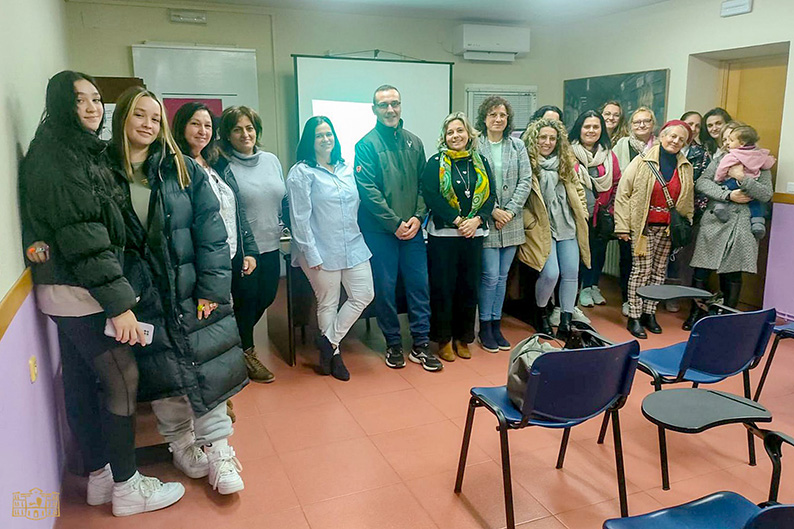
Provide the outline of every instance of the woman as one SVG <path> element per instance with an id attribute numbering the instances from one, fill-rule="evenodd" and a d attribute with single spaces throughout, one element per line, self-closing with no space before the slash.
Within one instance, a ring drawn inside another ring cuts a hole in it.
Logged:
<path id="1" fill-rule="evenodd" d="M 621 172 L 625 171 L 629 164 L 637 155 L 646 153 L 656 142 L 654 132 L 656 125 L 656 116 L 650 108 L 641 106 L 632 113 L 629 119 L 629 135 L 622 138 L 613 146 L 613 151 L 617 157 Z M 618 238 L 619 251 L 620 283 L 623 302 L 622 309 L 622 314 L 627 317 L 629 312 L 628 291 L 628 283 L 631 270 L 631 264 L 633 260 L 631 244 L 627 241 Z"/>
<path id="2" fill-rule="evenodd" d="M 477 291 L 481 277 L 483 240 L 488 234 L 488 225 L 496 200 L 490 165 L 476 150 L 476 133 L 463 112 L 454 112 L 444 119 L 438 144 L 439 152 L 429 159 L 422 177 L 422 193 L 430 213 L 428 225 L 428 250 L 431 315 L 431 339 L 439 344 L 439 358 L 450 362 L 455 360 L 455 355 L 465 359 L 472 357 L 467 345 L 474 341 L 474 328 L 477 303 Z"/>
<path id="3" fill-rule="evenodd" d="M 180 107 L 174 116 L 174 138 L 181 151 L 191 157 L 206 173 L 207 179 L 220 204 L 220 213 L 227 231 L 227 241 L 231 255 L 233 306 L 241 337 L 246 336 L 243 340 L 243 348 L 249 379 L 265 383 L 273 382 L 275 376 L 257 359 L 253 346 L 247 347 L 248 340 L 252 340 L 253 326 L 240 306 L 245 306 L 244 293 L 235 294 L 235 285 L 245 278 L 255 273 L 258 266 L 259 251 L 250 227 L 245 210 L 241 201 L 238 184 L 227 160 L 221 156 L 215 144 L 216 130 L 216 119 L 207 106 L 199 102 L 189 102 Z"/>
<path id="4" fill-rule="evenodd" d="M 693 179 L 696 181 L 708 165 L 710 161 L 710 155 L 703 146 L 699 143 L 699 137 L 702 126 L 702 116 L 696 111 L 687 111 L 679 118 L 686 123 L 692 131 L 692 140 L 682 151 L 693 166 Z"/>
<path id="5" fill-rule="evenodd" d="M 660 284 L 664 282 L 671 245 L 669 230 L 671 215 L 666 197 L 669 196 L 679 214 L 690 222 L 693 215 L 693 194 L 692 165 L 680 151 L 691 139 L 691 131 L 684 121 L 674 120 L 665 124 L 660 131 L 659 142 L 644 155 L 636 157 L 626 169 L 619 183 L 615 203 L 615 233 L 622 240 L 631 242 L 633 257 L 631 273 L 629 280 L 629 314 L 627 328 L 631 334 L 638 338 L 648 338 L 642 327 L 657 335 L 663 331 L 655 319 L 656 302 L 639 299 L 637 288 L 647 285 Z M 664 187 L 660 182 L 660 178 L 664 180 Z"/>
<path id="6" fill-rule="evenodd" d="M 129 181 L 132 207 L 146 230 L 146 239 L 155 280 L 165 311 L 165 325 L 173 343 L 175 358 L 163 360 L 163 368 L 178 371 L 177 379 L 168 381 L 182 391 L 164 389 L 152 405 L 160 432 L 169 443 L 175 466 L 192 478 L 209 476 L 209 481 L 220 494 L 230 494 L 244 489 L 239 473 L 242 468 L 227 440 L 233 433 L 231 421 L 226 413 L 226 400 L 243 388 L 248 381 L 230 302 L 231 262 L 227 231 L 219 212 L 219 203 L 202 169 L 191 159 L 182 155 L 171 135 L 162 105 L 153 93 L 140 87 L 132 87 L 119 96 L 113 118 L 113 139 L 114 169 L 120 177 Z"/>
<path id="7" fill-rule="evenodd" d="M 286 210 L 286 187 L 280 162 L 275 155 L 260 148 L 259 143 L 263 128 L 260 116 L 251 108 L 244 106 L 234 106 L 226 109 L 222 115 L 219 130 L 220 144 L 224 155 L 218 158 L 216 171 L 229 183 L 233 178 L 238 185 L 237 196 L 241 213 L 245 215 L 258 250 L 254 257 L 257 265 L 246 274 L 239 273 L 241 264 L 239 258 L 233 267 L 232 288 L 235 314 L 244 350 L 249 377 L 254 381 L 271 382 L 275 377 L 257 358 L 253 335 L 254 327 L 275 299 L 280 277 L 279 241 L 284 227 L 282 220 L 290 217 Z"/>
<path id="8" fill-rule="evenodd" d="M 482 274 L 479 290 L 479 307 L 480 321 L 479 342 L 486 351 L 511 350 L 511 345 L 501 332 L 501 319 L 508 274 L 518 246 L 524 242 L 521 214 L 531 188 L 531 170 L 526 148 L 521 140 L 511 137 L 514 115 L 510 103 L 502 97 L 490 96 L 483 101 L 479 108 L 476 127 L 480 134 L 477 143 L 477 151 L 489 162 L 495 184 L 494 192 L 495 204 L 488 226 L 489 235 L 483 240 Z"/>
<path id="9" fill-rule="evenodd" d="M 619 101 L 615 100 L 610 100 L 603 104 L 599 111 L 604 119 L 609 137 L 611 145 L 615 145 L 619 139 L 628 136 L 628 129 L 622 107 Z"/>
<path id="10" fill-rule="evenodd" d="M 103 122 L 103 101 L 94 80 L 81 72 L 63 71 L 53 77 L 47 85 L 45 113 L 21 167 L 20 192 L 26 236 L 50 242 L 50 247 L 37 243 L 33 270 L 38 306 L 56 322 L 59 337 L 67 418 L 79 444 L 88 472 L 87 502 L 90 506 L 111 502 L 114 516 L 125 516 L 167 507 L 180 499 L 186 490 L 180 483 L 163 483 L 155 478 L 143 476 L 137 471 L 135 457 L 135 418 L 138 370 L 132 346 L 147 342 L 133 310 L 138 306 L 136 298 L 141 293 L 125 275 L 124 249 L 127 243 L 124 216 L 127 208 L 123 186 L 114 181 L 101 158 L 106 145 L 97 137 Z M 115 336 L 104 335 L 106 324 L 112 324 Z"/>
<path id="11" fill-rule="evenodd" d="M 706 288 L 709 275 L 714 271 L 718 273 L 725 304 L 734 308 L 738 305 L 742 283 L 742 273 L 757 273 L 758 241 L 751 232 L 749 201 L 770 202 L 773 192 L 770 170 L 762 170 L 758 179 L 745 178 L 742 166 L 734 166 L 728 173 L 740 183 L 740 189 L 731 191 L 715 182 L 716 171 L 720 160 L 727 149 L 723 146 L 723 151 L 718 152 L 711 163 L 698 180 L 696 189 L 708 198 L 707 209 L 701 218 L 691 265 L 694 269 L 693 276 L 693 287 Z M 723 127 L 721 144 L 726 145 L 734 129 L 743 124 L 732 120 Z M 728 222 L 720 221 L 713 212 L 718 203 L 728 208 Z M 695 308 L 685 323 L 685 329 L 690 329 L 702 314 Z"/>
<path id="12" fill-rule="evenodd" d="M 309 279 L 317 300 L 317 320 L 321 335 L 316 342 L 320 355 L 320 369 L 322 373 L 343 381 L 349 380 L 350 374 L 343 361 L 339 345 L 351 327 L 374 298 L 374 285 L 369 261 L 371 254 L 358 227 L 357 214 L 360 201 L 353 171 L 341 158 L 341 148 L 331 121 L 326 116 L 315 116 L 306 121 L 297 150 L 297 162 L 289 171 L 287 181 L 293 240 L 292 266 L 299 266 Z M 341 285 L 345 288 L 348 298 L 340 308 Z"/>
<path id="13" fill-rule="evenodd" d="M 542 119 L 547 119 L 559 121 L 563 122 L 563 111 L 559 107 L 552 105 L 544 105 L 536 110 L 532 115 L 529 121 L 529 125 L 530 124 L 537 120 Z"/>
<path id="14" fill-rule="evenodd" d="M 532 188 L 523 215 L 525 241 L 518 250 L 519 261 L 541 273 L 535 288 L 536 303 L 540 310 L 535 327 L 537 331 L 551 335 L 553 331 L 549 319 L 548 304 L 557 282 L 561 276 L 560 295 L 561 312 L 558 335 L 564 338 L 569 332 L 576 299 L 580 259 L 586 267 L 590 266 L 590 249 L 588 241 L 587 207 L 584 189 L 574 167 L 575 161 L 563 123 L 557 120 L 541 119 L 532 123 L 525 134 L 532 170 Z"/>
<path id="15" fill-rule="evenodd" d="M 717 107 L 708 111 L 703 117 L 703 121 L 704 126 L 700 131 L 700 143 L 712 157 L 713 157 L 720 147 L 722 138 L 721 133 L 726 123 L 732 121 L 730 114 L 722 108 Z"/>
<path id="16" fill-rule="evenodd" d="M 604 305 L 606 301 L 601 292 L 598 285 L 605 261 L 607 245 L 612 236 L 613 196 L 621 175 L 617 158 L 612 151 L 606 125 L 601 114 L 593 110 L 588 110 L 579 115 L 569 134 L 571 149 L 577 160 L 576 171 L 583 186 L 587 202 L 587 210 L 591 219 L 589 235 L 589 241 L 592 266 L 581 270 L 582 284 L 579 301 L 583 307 L 591 307 L 595 304 Z"/>

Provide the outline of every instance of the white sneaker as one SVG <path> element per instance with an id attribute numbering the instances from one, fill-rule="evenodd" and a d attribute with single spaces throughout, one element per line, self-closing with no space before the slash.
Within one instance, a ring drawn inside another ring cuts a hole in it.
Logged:
<path id="1" fill-rule="evenodd" d="M 628 301 L 622 303 L 622 314 L 624 317 L 628 317 L 629 311 L 630 306 Z"/>
<path id="2" fill-rule="evenodd" d="M 555 306 L 552 311 L 549 317 L 550 324 L 553 326 L 559 326 L 560 321 L 560 317 L 561 311 L 560 307 Z"/>
<path id="3" fill-rule="evenodd" d="M 161 509 L 169 506 L 181 499 L 185 492 L 184 486 L 177 482 L 163 483 L 158 478 L 143 476 L 137 471 L 132 477 L 124 482 L 114 484 L 112 494 L 112 511 L 114 516 L 127 516 Z"/>
<path id="4" fill-rule="evenodd" d="M 195 437 L 193 432 L 188 432 L 174 442 L 169 443 L 169 450 L 173 455 L 173 463 L 175 467 L 181 471 L 187 476 L 194 479 L 207 476 L 209 472 L 209 463 L 207 455 L 200 447 L 195 444 Z"/>
<path id="5" fill-rule="evenodd" d="M 587 324 L 591 324 L 591 321 L 583 312 L 578 306 L 574 306 L 572 317 L 572 320 L 580 322 Z"/>
<path id="6" fill-rule="evenodd" d="M 114 482 L 110 465 L 106 464 L 102 469 L 90 473 L 88 478 L 87 493 L 87 504 L 93 506 L 102 505 L 111 502 Z"/>
<path id="7" fill-rule="evenodd" d="M 597 286 L 590 287 L 590 293 L 592 301 L 597 305 L 606 305 L 606 300 Z"/>
<path id="8" fill-rule="evenodd" d="M 213 443 L 207 447 L 207 454 L 209 461 L 209 481 L 213 488 L 217 490 L 221 494 L 230 494 L 238 492 L 244 489 L 244 484 L 242 479 L 239 474 L 242 470 L 242 466 L 236 456 L 233 448 L 229 446 L 227 440 L 224 439 Z"/>
<path id="9" fill-rule="evenodd" d="M 579 295 L 579 304 L 584 307 L 591 307 L 595 304 L 591 293 L 591 287 L 582 288 Z"/>

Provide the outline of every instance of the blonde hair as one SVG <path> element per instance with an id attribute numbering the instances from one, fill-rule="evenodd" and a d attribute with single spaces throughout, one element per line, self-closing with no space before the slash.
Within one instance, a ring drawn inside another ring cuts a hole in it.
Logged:
<path id="1" fill-rule="evenodd" d="M 652 122 L 651 127 L 652 129 L 656 129 L 657 121 L 655 114 L 651 108 L 645 106 L 641 106 L 632 112 L 629 121 L 629 125 L 631 125 L 636 115 L 641 112 L 646 112 L 650 114 Z"/>
<path id="2" fill-rule="evenodd" d="M 735 120 L 730 120 L 723 125 L 718 136 L 717 141 L 717 145 L 721 150 L 723 146 L 723 141 L 724 135 L 727 130 L 733 131 L 738 128 L 747 126 L 747 124 L 741 121 Z"/>
<path id="3" fill-rule="evenodd" d="M 731 135 L 736 135 L 736 138 L 740 141 L 742 145 L 753 145 L 759 143 L 760 137 L 755 129 L 749 125 L 742 125 L 738 126 L 732 130 Z"/>
<path id="4" fill-rule="evenodd" d="M 130 146 L 126 131 L 126 126 L 138 101 L 145 97 L 149 97 L 158 104 L 161 116 L 160 129 L 155 141 L 160 142 L 163 153 L 169 153 L 173 155 L 177 173 L 177 179 L 181 188 L 185 188 L 191 183 L 185 160 L 172 135 L 164 108 L 162 104 L 155 94 L 142 87 L 137 86 L 130 88 L 119 96 L 113 117 L 112 128 L 113 136 L 112 141 L 122 162 L 128 181 L 133 181 L 133 171 L 130 159 Z"/>
<path id="5" fill-rule="evenodd" d="M 568 137 L 568 133 L 564 125 L 561 121 L 542 118 L 531 123 L 522 136 L 528 152 L 533 175 L 539 175 L 540 171 L 539 165 L 541 156 L 538 143 L 538 137 L 541 129 L 546 127 L 554 129 L 557 133 L 557 140 L 554 152 L 557 153 L 559 160 L 558 174 L 561 181 L 566 182 L 574 181 L 577 177 L 575 169 L 575 157 Z"/>
<path id="6" fill-rule="evenodd" d="M 476 150 L 476 140 L 479 134 L 472 126 L 465 113 L 458 111 L 449 114 L 444 120 L 442 124 L 440 137 L 439 137 L 437 146 L 440 151 L 447 149 L 446 140 L 446 132 L 450 123 L 456 120 L 461 121 L 465 128 L 469 137 L 469 140 L 466 146 L 466 150 Z"/>

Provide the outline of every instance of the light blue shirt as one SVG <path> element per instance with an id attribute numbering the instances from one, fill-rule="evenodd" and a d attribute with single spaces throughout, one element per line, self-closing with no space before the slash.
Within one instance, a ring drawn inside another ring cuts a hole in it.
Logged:
<path id="1" fill-rule="evenodd" d="M 357 216 L 360 200 L 352 168 L 343 163 L 337 163 L 333 173 L 321 167 L 312 167 L 300 161 L 290 169 L 286 182 L 290 205 L 292 241 L 292 265 L 299 266 L 300 256 L 304 257 L 309 267 L 321 265 L 323 270 L 332 271 L 351 268 L 368 260 L 371 255 L 358 226 Z"/>

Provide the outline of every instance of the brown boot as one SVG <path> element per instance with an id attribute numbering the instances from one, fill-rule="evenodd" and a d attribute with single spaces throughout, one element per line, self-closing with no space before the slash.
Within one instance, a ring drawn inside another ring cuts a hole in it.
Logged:
<path id="1" fill-rule="evenodd" d="M 253 347 L 244 352 L 246 366 L 249 378 L 253 381 L 265 383 L 271 383 L 275 378 L 274 374 L 265 367 L 257 357 Z"/>
<path id="2" fill-rule="evenodd" d="M 455 354 L 453 348 L 452 341 L 447 341 L 439 344 L 438 357 L 448 362 L 451 362 L 455 360 Z"/>
<path id="3" fill-rule="evenodd" d="M 455 351 L 458 356 L 463 359 L 471 359 L 471 354 L 468 347 L 468 344 L 459 340 L 455 340 Z"/>
<path id="4" fill-rule="evenodd" d="M 234 411 L 233 410 L 233 405 L 231 399 L 230 399 L 226 401 L 227 408 L 226 410 L 227 414 L 231 420 L 232 424 L 236 422 L 236 415 Z"/>

